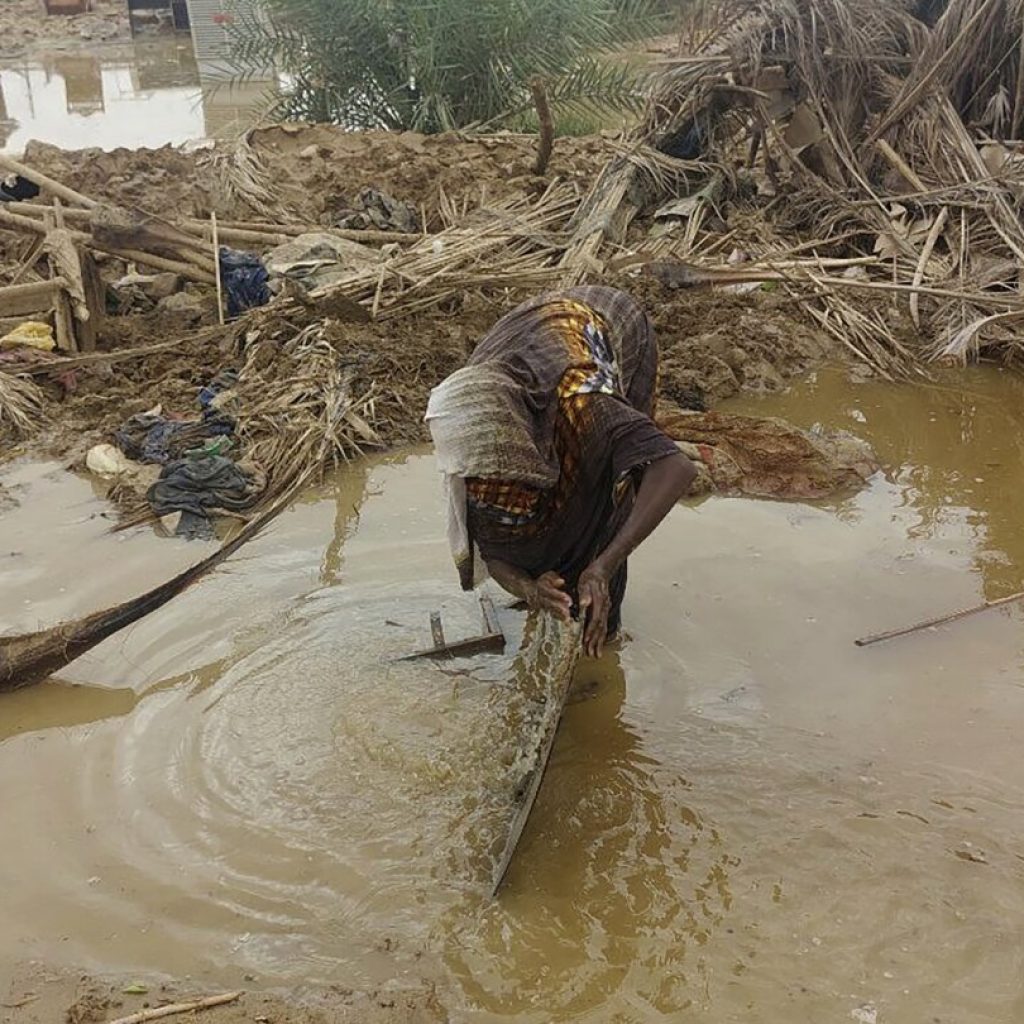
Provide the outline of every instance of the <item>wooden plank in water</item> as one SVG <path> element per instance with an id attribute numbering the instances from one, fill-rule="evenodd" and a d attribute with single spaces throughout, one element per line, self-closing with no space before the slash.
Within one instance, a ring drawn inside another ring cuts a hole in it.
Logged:
<path id="1" fill-rule="evenodd" d="M 551 695 L 533 751 L 530 770 L 524 777 L 517 792 L 517 805 L 503 852 L 496 865 L 492 878 L 491 897 L 496 897 L 504 880 L 531 812 L 545 774 L 572 682 L 575 664 L 575 657 L 570 667 L 557 682 L 557 690 Z M 578 650 L 581 638 L 574 640 Z"/>
<path id="2" fill-rule="evenodd" d="M 484 634 L 459 641 L 447 642 L 444 634 L 440 611 L 430 611 L 430 625 L 434 647 L 395 659 L 400 662 L 424 658 L 455 657 L 467 657 L 486 652 L 504 652 L 506 640 L 491 598 L 481 594 L 480 601 L 483 618 Z"/>
<path id="3" fill-rule="evenodd" d="M 440 649 L 445 647 L 445 638 L 442 625 L 440 611 L 436 610 L 430 612 L 430 625 L 434 647 Z"/>
<path id="4" fill-rule="evenodd" d="M 483 593 L 480 597 L 480 603 L 483 616 L 484 631 L 486 635 L 495 635 L 503 632 L 499 622 L 493 602 L 489 595 Z"/>

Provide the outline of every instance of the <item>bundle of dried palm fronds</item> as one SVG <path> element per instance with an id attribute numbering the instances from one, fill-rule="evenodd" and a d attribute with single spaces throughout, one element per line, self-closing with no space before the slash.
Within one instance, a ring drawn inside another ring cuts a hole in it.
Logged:
<path id="1" fill-rule="evenodd" d="M 319 320 L 296 333 L 283 324 L 274 329 L 266 327 L 249 332 L 245 361 L 236 387 L 220 396 L 220 405 L 236 419 L 245 457 L 267 473 L 267 495 L 272 496 L 288 487 L 309 469 L 319 472 L 381 443 L 374 426 L 374 394 L 372 385 L 360 393 L 352 393 L 358 364 L 354 358 L 338 352 L 327 338 L 327 323 Z"/>
<path id="2" fill-rule="evenodd" d="M 29 377 L 16 375 L 0 370 L 0 438 L 6 433 L 12 435 L 15 440 L 26 437 L 35 431 L 42 424 L 44 415 L 44 397 L 42 391 Z"/>
<path id="3" fill-rule="evenodd" d="M 382 254 L 379 262 L 359 264 L 347 275 L 309 297 L 315 300 L 341 295 L 368 308 L 374 319 L 386 320 L 421 312 L 473 289 L 489 286 L 512 288 L 542 287 L 558 279 L 557 260 L 568 242 L 562 233 L 579 204 L 580 195 L 574 186 L 556 181 L 534 202 L 514 197 L 490 201 L 484 192 L 478 207 L 457 209 L 441 195 L 440 212 L 447 226 L 440 232 L 425 237 L 407 249 Z"/>
<path id="4" fill-rule="evenodd" d="M 589 198 L 590 223 L 580 223 L 565 260 L 567 279 L 580 276 L 614 235 L 614 216 L 637 186 L 643 165 L 663 175 L 674 166 L 694 202 L 682 209 L 675 230 L 633 252 L 661 260 L 677 258 L 708 266 L 721 265 L 725 257 L 770 269 L 799 250 L 803 257 L 877 258 L 834 277 L 810 260 L 787 267 L 782 286 L 809 300 L 801 305 L 824 328 L 888 376 L 907 373 L 924 358 L 966 360 L 984 349 L 1008 358 L 1021 354 L 1015 331 L 1022 306 L 1024 143 L 1016 142 L 1024 125 L 1024 4 L 1017 0 L 938 0 L 920 5 L 898 0 L 722 0 L 694 5 L 680 56 L 666 60 L 643 122 L 630 140 L 632 157 L 610 163 Z"/>
<path id="5" fill-rule="evenodd" d="M 200 189 L 207 193 L 209 206 L 214 210 L 238 203 L 276 223 L 285 223 L 286 219 L 295 217 L 293 210 L 298 198 L 294 184 L 274 177 L 251 144 L 252 130 L 246 130 L 232 143 L 214 147 L 200 155 L 198 163 Z"/>

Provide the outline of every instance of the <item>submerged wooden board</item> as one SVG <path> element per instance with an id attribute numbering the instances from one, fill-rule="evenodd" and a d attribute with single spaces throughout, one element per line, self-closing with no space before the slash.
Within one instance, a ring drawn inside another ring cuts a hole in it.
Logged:
<path id="1" fill-rule="evenodd" d="M 446 642 L 440 611 L 430 611 L 430 627 L 434 646 L 396 659 L 399 662 L 428 658 L 470 657 L 485 652 L 504 652 L 506 639 L 490 597 L 483 593 L 479 598 L 485 632 L 481 635 L 454 642 Z"/>
<path id="2" fill-rule="evenodd" d="M 516 806 L 503 852 L 496 865 L 492 876 L 491 893 L 492 898 L 496 896 L 501 887 L 531 813 L 547 768 L 573 678 L 576 663 L 579 656 L 581 640 L 580 631 L 574 628 L 566 631 L 567 635 L 563 642 L 570 645 L 570 650 L 554 668 L 552 683 L 541 719 L 526 760 L 528 768 L 516 790 Z"/>

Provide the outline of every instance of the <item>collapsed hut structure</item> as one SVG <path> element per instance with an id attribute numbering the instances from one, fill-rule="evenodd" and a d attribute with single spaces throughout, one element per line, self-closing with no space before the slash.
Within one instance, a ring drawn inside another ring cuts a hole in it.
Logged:
<path id="1" fill-rule="evenodd" d="M 589 183 L 534 173 L 523 192 L 451 197 L 440 186 L 416 229 L 342 228 L 303 221 L 290 199 L 295 193 L 269 170 L 249 136 L 196 157 L 196 173 L 250 216 L 218 219 L 216 207 L 171 217 L 87 195 L 28 164 L 0 158 L 0 169 L 35 184 L 38 197 L 0 205 L 0 230 L 23 246 L 16 268 L 0 288 L 0 319 L 9 326 L 28 316 L 53 323 L 57 352 L 0 352 L 0 431 L 25 439 L 54 413 L 43 384 L 75 370 L 143 368 L 169 353 L 194 362 L 193 385 L 223 365 L 235 367 L 238 380 L 221 399 L 235 419 L 243 457 L 262 474 L 263 485 L 240 536 L 253 536 L 300 486 L 327 467 L 373 447 L 415 437 L 423 393 L 464 357 L 469 338 L 443 345 L 440 324 L 482 297 L 507 303 L 527 292 L 585 281 L 645 281 L 661 290 L 758 288 L 780 295 L 792 313 L 886 379 L 922 378 L 936 362 L 960 364 L 982 357 L 1014 364 L 1022 356 L 1024 234 L 1019 208 L 1024 191 L 1024 6 L 1012 0 L 733 0 L 699 5 L 680 37 L 678 53 L 661 58 L 638 126 L 601 146 L 606 161 Z M 142 345 L 102 346 L 104 276 L 127 271 L 161 271 L 216 291 L 219 322 Z M 227 318 L 221 276 L 222 245 L 261 253 L 316 231 L 352 245 L 326 283 L 287 281 L 270 303 Z M 0 691 L 35 681 L 171 596 L 167 585 L 124 606 L 30 636 L 0 638 Z M 865 461 L 858 452 L 836 473 L 814 440 L 791 439 L 803 479 L 819 494 L 864 475 Z M 680 416 L 676 409 L 665 422 L 680 441 L 712 449 L 725 421 Z M 143 504 L 127 502 L 127 523 L 152 518 Z M 179 590 L 203 573 L 191 570 L 174 584 Z M 735 445 L 728 459 L 751 475 Z M 542 138 L 539 173 L 552 145 Z M 791 450 L 780 435 L 775 454 Z"/>

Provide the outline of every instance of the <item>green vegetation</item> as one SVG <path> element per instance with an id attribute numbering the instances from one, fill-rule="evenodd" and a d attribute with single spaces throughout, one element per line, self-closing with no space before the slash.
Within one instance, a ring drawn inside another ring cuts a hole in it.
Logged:
<path id="1" fill-rule="evenodd" d="M 610 112 L 638 106 L 637 71 L 628 61 L 604 59 L 608 55 L 657 33 L 666 22 L 655 0 L 252 0 L 237 5 L 232 33 L 233 63 L 240 78 L 252 73 L 251 69 L 274 67 L 292 83 L 274 111 L 278 116 L 333 122 L 355 129 L 379 128 L 433 132 L 468 126 L 520 122 L 531 106 L 529 83 L 534 76 L 543 78 L 556 119 L 567 124 L 606 121 Z"/>

